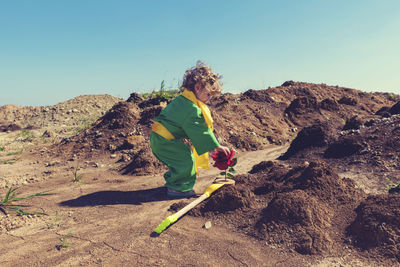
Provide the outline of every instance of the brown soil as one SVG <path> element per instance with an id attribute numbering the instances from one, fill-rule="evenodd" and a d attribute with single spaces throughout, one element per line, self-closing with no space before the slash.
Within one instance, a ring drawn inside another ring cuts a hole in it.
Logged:
<path id="1" fill-rule="evenodd" d="M 83 96 L 49 107 L 26 107 L 0 106 L 0 193 L 2 197 L 12 187 L 21 186 L 22 195 L 49 190 L 53 195 L 33 198 L 22 202 L 31 205 L 28 209 L 46 212 L 48 216 L 40 215 L 18 216 L 12 213 L 0 217 L 0 241 L 3 245 L 0 260 L 1 266 L 22 265 L 68 266 L 85 265 L 94 266 L 149 265 L 310 266 L 399 266 L 399 195 L 386 193 L 400 181 L 398 159 L 400 148 L 397 132 L 400 124 L 398 97 L 382 93 L 366 93 L 353 89 L 289 81 L 281 86 L 264 90 L 249 90 L 241 94 L 224 94 L 212 100 L 210 106 L 215 122 L 216 135 L 221 142 L 236 149 L 238 158 L 236 186 L 224 186 L 158 237 L 152 237 L 151 232 L 164 218 L 192 200 L 171 200 L 166 197 L 162 174 L 165 170 L 150 152 L 148 141 L 153 119 L 167 103 L 162 99 L 145 99 L 139 94 L 133 93 L 127 101 L 107 96 Z M 201 173 L 194 190 L 200 192 L 208 186 L 220 172 L 216 168 Z M 73 184 L 72 179 L 78 175 L 84 182 Z M 213 226 L 207 229 L 202 226 L 209 220 Z"/>
<path id="2" fill-rule="evenodd" d="M 288 250 L 306 254 L 339 255 L 345 246 L 346 234 L 345 228 L 352 222 L 356 216 L 355 208 L 365 196 L 362 190 L 356 189 L 353 180 L 341 178 L 324 162 L 312 162 L 308 165 L 298 166 L 290 169 L 278 163 L 269 161 L 258 164 L 248 175 L 241 175 L 236 177 L 236 185 L 223 187 L 207 201 L 194 209 L 191 214 L 220 219 L 232 225 L 237 230 L 266 241 L 271 245 L 281 246 Z"/>
<path id="3" fill-rule="evenodd" d="M 364 201 L 359 206 L 356 210 L 357 214 L 356 218 L 349 228 L 349 232 L 354 238 L 354 243 L 358 246 L 366 250 L 374 251 L 375 253 L 391 257 L 396 257 L 400 262 L 400 205 L 400 195 L 396 194 L 391 194 L 387 195 L 376 195 L 370 196 Z"/>

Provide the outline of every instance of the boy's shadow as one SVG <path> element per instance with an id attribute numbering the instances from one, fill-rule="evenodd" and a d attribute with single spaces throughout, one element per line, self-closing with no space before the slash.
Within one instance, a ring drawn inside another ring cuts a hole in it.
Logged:
<path id="1" fill-rule="evenodd" d="M 81 196 L 75 199 L 64 201 L 59 203 L 61 206 L 78 207 L 92 206 L 105 205 L 128 204 L 135 205 L 141 205 L 141 203 L 167 200 L 171 200 L 167 196 L 165 187 L 158 187 L 156 188 L 148 189 L 132 191 L 100 191 Z"/>

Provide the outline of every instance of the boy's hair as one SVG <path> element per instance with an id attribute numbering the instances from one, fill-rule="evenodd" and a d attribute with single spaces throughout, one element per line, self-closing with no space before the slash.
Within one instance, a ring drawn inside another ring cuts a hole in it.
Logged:
<path id="1" fill-rule="evenodd" d="M 208 90 L 211 95 L 215 95 L 219 94 L 222 90 L 220 80 L 222 76 L 214 73 L 208 65 L 201 61 L 196 62 L 196 66 L 191 68 L 186 71 L 183 78 L 182 87 L 187 89 L 191 91 L 194 91 L 195 84 L 198 82 L 202 85 Z"/>

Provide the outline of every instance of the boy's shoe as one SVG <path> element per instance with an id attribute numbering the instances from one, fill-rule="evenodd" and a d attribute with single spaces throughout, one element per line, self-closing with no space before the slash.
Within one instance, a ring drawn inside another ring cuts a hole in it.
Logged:
<path id="1" fill-rule="evenodd" d="M 186 198 L 195 197 L 196 195 L 195 191 L 193 190 L 186 192 L 182 192 L 178 191 L 168 188 L 167 189 L 167 195 L 168 197 L 179 198 Z"/>

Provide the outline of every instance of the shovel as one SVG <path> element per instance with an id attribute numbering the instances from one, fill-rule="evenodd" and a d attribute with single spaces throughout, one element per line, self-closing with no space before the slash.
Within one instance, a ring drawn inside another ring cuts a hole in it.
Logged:
<path id="1" fill-rule="evenodd" d="M 214 183 L 207 187 L 202 195 L 192 202 L 187 205 L 183 208 L 174 214 L 169 216 L 162 222 L 158 226 L 154 231 L 155 233 L 160 234 L 168 227 L 172 224 L 176 222 L 176 221 L 190 210 L 207 198 L 215 191 L 224 185 L 226 183 Z"/>

